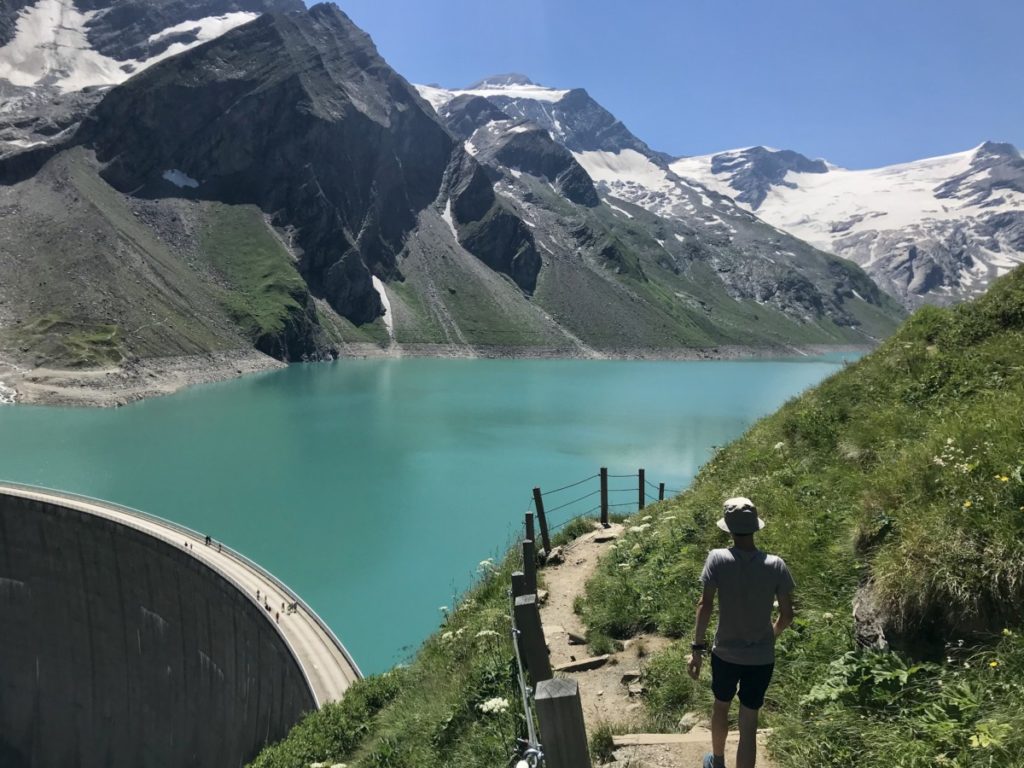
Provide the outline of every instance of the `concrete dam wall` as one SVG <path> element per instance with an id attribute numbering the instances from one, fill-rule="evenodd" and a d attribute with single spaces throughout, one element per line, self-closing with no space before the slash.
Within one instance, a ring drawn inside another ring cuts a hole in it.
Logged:
<path id="1" fill-rule="evenodd" d="M 184 766 L 237 767 L 254 757 L 262 745 L 282 738 L 302 714 L 318 704 L 301 665 L 271 617 L 244 591 L 181 546 L 121 523 L 69 507 L 0 493 L 0 767 L 7 768 L 180 768 Z"/>

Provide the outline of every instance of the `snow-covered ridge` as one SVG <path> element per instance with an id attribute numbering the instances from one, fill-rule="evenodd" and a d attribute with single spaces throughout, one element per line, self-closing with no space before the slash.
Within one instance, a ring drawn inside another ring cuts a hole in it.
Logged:
<path id="1" fill-rule="evenodd" d="M 13 39 L 0 49 L 0 76 L 19 86 L 52 85 L 64 92 L 75 91 L 91 86 L 120 84 L 134 74 L 158 62 L 218 36 L 257 17 L 256 13 L 238 12 L 186 21 L 150 36 L 151 43 L 171 35 L 195 30 L 196 39 L 190 42 L 175 42 L 159 54 L 144 60 L 117 61 L 94 50 L 87 39 L 86 26 L 100 11 L 79 12 L 72 0 L 38 0 L 34 4 L 23 9 L 19 14 Z"/>
<path id="2" fill-rule="evenodd" d="M 430 103 L 436 111 L 441 109 L 449 102 L 460 95 L 472 95 L 486 98 L 495 97 L 504 97 L 512 99 L 527 99 L 551 103 L 558 102 L 568 94 L 570 90 L 558 90 L 530 83 L 520 84 L 486 84 L 480 87 L 468 89 L 447 89 L 425 85 L 414 85 L 420 95 Z"/>
<path id="3" fill-rule="evenodd" d="M 915 224 L 925 219 L 954 219 L 964 215 L 956 201 L 938 199 L 933 192 L 941 183 L 968 170 L 977 148 L 950 155 L 870 170 L 849 170 L 833 166 L 824 174 L 787 172 L 784 185 L 774 187 L 759 207 L 753 208 L 759 217 L 820 247 L 830 247 L 835 234 L 867 230 L 896 229 Z M 671 164 L 671 169 L 680 176 L 693 179 L 723 194 L 735 196 L 737 190 L 730 185 L 730 174 L 714 174 L 711 169 L 713 157 L 740 154 L 742 149 L 725 153 L 680 159 Z"/>
<path id="4" fill-rule="evenodd" d="M 913 306 L 930 294 L 943 301 L 982 293 L 990 281 L 1024 261 L 1024 251 L 1004 230 L 1003 214 L 1024 218 L 1024 167 L 1019 152 L 1008 145 L 986 143 L 967 151 L 874 169 L 850 170 L 826 163 L 826 173 L 786 172 L 781 179 L 769 182 L 767 193 L 758 205 L 737 201 L 767 222 L 825 250 L 847 257 L 867 268 L 881 284 Z M 739 199 L 756 159 L 750 148 L 676 160 L 669 166 L 676 174 L 696 181 L 723 194 Z"/>

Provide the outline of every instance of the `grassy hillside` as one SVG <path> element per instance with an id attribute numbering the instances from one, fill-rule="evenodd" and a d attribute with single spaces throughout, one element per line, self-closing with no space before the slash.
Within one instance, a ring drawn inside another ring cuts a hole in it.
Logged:
<path id="1" fill-rule="evenodd" d="M 760 545 L 785 557 L 798 582 L 798 621 L 780 642 L 776 679 L 766 711 L 777 732 L 773 748 L 780 765 L 948 766 L 1024 765 L 1024 642 L 1019 637 L 1024 600 L 1024 270 L 1016 270 L 976 303 L 949 310 L 923 308 L 880 349 L 757 424 L 741 439 L 723 449 L 702 470 L 689 492 L 657 509 L 650 529 L 637 530 L 605 560 L 582 608 L 589 627 L 617 638 L 648 628 L 685 639 L 651 666 L 649 705 L 656 720 L 669 724 L 684 711 L 708 704 L 707 684 L 693 685 L 684 673 L 702 562 L 708 549 L 725 543 L 715 524 L 723 498 L 743 494 L 755 499 L 768 523 Z M 897 654 L 860 650 L 851 606 L 855 600 L 872 608 Z"/>
<path id="2" fill-rule="evenodd" d="M 593 638 L 601 642 L 651 628 L 683 639 L 652 660 L 645 673 L 650 726 L 671 729 L 681 713 L 709 705 L 708 680 L 693 684 L 684 673 L 700 571 L 707 549 L 725 543 L 714 524 L 723 498 L 741 493 L 755 498 L 768 522 L 760 544 L 786 558 L 798 582 L 798 619 L 780 641 L 777 673 L 766 705 L 765 722 L 774 727 L 773 756 L 783 766 L 1024 766 L 1024 536 L 1024 270 L 997 282 L 983 300 L 951 310 L 924 308 L 880 349 L 755 425 L 747 435 L 720 451 L 683 495 L 644 510 L 653 520 L 633 528 L 604 561 L 580 606 Z M 266 750 L 253 764 L 259 768 L 297 768 L 317 762 L 344 762 L 351 768 L 502 765 L 524 722 L 517 712 L 508 629 L 506 586 L 513 562 L 482 564 L 480 581 L 408 666 L 358 684 L 344 701 L 311 715 L 282 743 Z M 875 604 L 875 615 L 897 652 L 860 649 L 850 608 L 855 598 Z M 507 711 L 484 712 L 483 703 L 497 697 L 509 701 Z"/>

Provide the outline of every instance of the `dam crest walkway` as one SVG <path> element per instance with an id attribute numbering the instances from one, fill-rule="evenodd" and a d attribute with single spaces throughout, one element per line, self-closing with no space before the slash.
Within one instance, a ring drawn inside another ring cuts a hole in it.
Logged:
<path id="1" fill-rule="evenodd" d="M 300 667 L 318 707 L 341 698 L 348 687 L 362 676 L 357 664 L 328 626 L 300 597 L 267 570 L 220 542 L 207 545 L 205 536 L 186 527 L 137 510 L 108 502 L 53 490 L 0 482 L 0 494 L 34 500 L 84 512 L 135 529 L 187 553 L 228 581 L 258 607 L 259 611 L 281 636 Z M 281 603 L 298 605 L 291 613 L 280 610 Z M 261 599 L 256 599 L 257 589 Z"/>

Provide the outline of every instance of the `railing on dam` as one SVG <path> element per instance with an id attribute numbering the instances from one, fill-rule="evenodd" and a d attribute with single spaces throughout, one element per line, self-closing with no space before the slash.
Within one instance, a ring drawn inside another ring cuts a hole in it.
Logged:
<path id="1" fill-rule="evenodd" d="M 15 495 L 31 498 L 47 498 L 55 502 L 63 501 L 82 511 L 89 512 L 88 506 L 103 509 L 156 526 L 168 532 L 167 543 L 173 544 L 170 534 L 182 535 L 200 542 L 207 540 L 206 535 L 179 523 L 134 508 L 81 494 L 76 494 L 40 486 L 0 480 L 0 494 L 10 491 Z M 216 541 L 218 554 L 225 555 L 273 586 L 306 614 L 317 626 L 324 636 L 339 652 L 348 666 L 354 679 L 362 678 L 362 673 L 354 659 L 334 632 L 302 597 L 264 567 L 220 541 Z M 292 646 L 286 634 L 276 622 L 272 622 L 295 658 L 318 707 L 333 699 L 340 698 L 340 691 L 325 691 L 310 678 L 308 659 L 304 659 L 301 650 Z M 207 567 L 252 599 L 245 587 L 230 573 L 218 565 L 213 557 L 196 557 Z"/>

